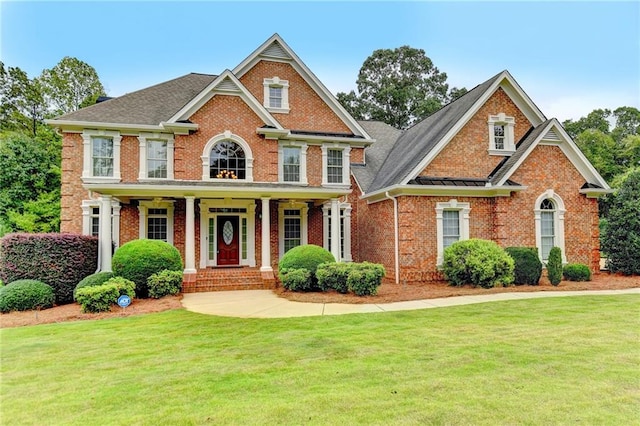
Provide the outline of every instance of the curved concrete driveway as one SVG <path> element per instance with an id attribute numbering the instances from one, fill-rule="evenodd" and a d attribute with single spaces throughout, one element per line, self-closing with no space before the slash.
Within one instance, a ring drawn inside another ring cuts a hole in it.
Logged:
<path id="1" fill-rule="evenodd" d="M 192 293 L 183 294 L 182 304 L 187 310 L 199 313 L 221 316 L 248 318 L 275 318 L 366 313 L 423 309 L 499 301 L 554 297 L 589 295 L 593 296 L 604 295 L 640 294 L 640 288 L 620 290 L 609 290 L 530 292 L 498 293 L 487 295 L 463 296 L 389 303 L 371 304 L 308 303 L 290 301 L 279 297 L 270 290 L 250 290 Z"/>

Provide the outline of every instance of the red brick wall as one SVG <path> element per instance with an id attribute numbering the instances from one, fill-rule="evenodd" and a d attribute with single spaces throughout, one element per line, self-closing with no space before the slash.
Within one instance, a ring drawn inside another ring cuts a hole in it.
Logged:
<path id="1" fill-rule="evenodd" d="M 516 144 L 529 130 L 532 125 L 501 88 L 495 92 L 479 110 L 438 155 L 419 175 L 426 176 L 463 177 L 486 178 L 504 157 L 488 154 L 489 142 L 488 119 L 490 115 L 496 115 L 502 112 L 507 115 L 515 118 L 514 134 Z"/>
<path id="2" fill-rule="evenodd" d="M 288 129 L 327 132 L 351 133 L 350 129 L 342 122 L 290 64 L 262 60 L 240 78 L 241 83 L 248 89 L 259 102 L 264 103 L 264 79 L 276 76 L 289 82 L 288 94 L 290 110 L 288 114 L 273 113 L 273 115 L 283 127 Z"/>
<path id="3" fill-rule="evenodd" d="M 121 178 L 123 183 L 136 182 L 138 181 L 139 171 L 139 141 L 137 136 L 123 136 L 121 141 L 120 154 L 120 158 Z"/>
<path id="4" fill-rule="evenodd" d="M 62 181 L 61 184 L 61 232 L 82 234 L 82 213 L 81 204 L 83 199 L 89 199 L 89 192 L 85 190 L 82 186 L 81 176 L 83 167 L 83 140 L 81 134 L 65 133 L 63 136 L 61 160 Z"/>

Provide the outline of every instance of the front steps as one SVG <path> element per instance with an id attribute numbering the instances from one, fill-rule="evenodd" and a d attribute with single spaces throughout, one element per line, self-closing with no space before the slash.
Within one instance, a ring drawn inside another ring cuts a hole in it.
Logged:
<path id="1" fill-rule="evenodd" d="M 182 293 L 239 290 L 248 290 L 271 289 L 276 288 L 276 282 L 273 273 L 261 273 L 260 268 L 242 267 L 221 268 L 210 268 L 198 270 L 195 281 L 193 282 L 183 282 Z"/>

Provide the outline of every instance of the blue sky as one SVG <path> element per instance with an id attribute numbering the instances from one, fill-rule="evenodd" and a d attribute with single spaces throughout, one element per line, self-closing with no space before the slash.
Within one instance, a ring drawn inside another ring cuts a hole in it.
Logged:
<path id="1" fill-rule="evenodd" d="M 596 108 L 628 105 L 640 108 L 640 2 L 354 2 L 104 2 L 9 2 L 2 0 L 0 4 L 0 57 L 6 66 L 19 66 L 33 78 L 66 56 L 76 57 L 95 67 L 110 97 L 117 96 L 192 72 L 218 74 L 235 66 L 275 32 L 279 33 L 309 67 L 333 93 L 354 89 L 358 71 L 365 59 L 376 49 L 406 45 L 423 49 L 439 69 L 447 73 L 450 86 L 471 88 L 507 68 L 547 117 L 576 119 Z"/>

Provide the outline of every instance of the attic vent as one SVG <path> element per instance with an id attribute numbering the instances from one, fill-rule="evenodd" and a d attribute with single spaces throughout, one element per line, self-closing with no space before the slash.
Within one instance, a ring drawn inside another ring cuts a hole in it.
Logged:
<path id="1" fill-rule="evenodd" d="M 216 89 L 226 91 L 238 91 L 238 87 L 236 85 L 231 79 L 227 77 L 221 83 L 217 85 Z"/>
<path id="2" fill-rule="evenodd" d="M 277 41 L 275 41 L 261 53 L 262 55 L 276 58 L 287 59 L 291 59 L 291 58 Z"/>
<path id="3" fill-rule="evenodd" d="M 560 141 L 560 138 L 556 132 L 552 129 L 547 132 L 543 139 L 547 140 L 556 141 Z"/>

